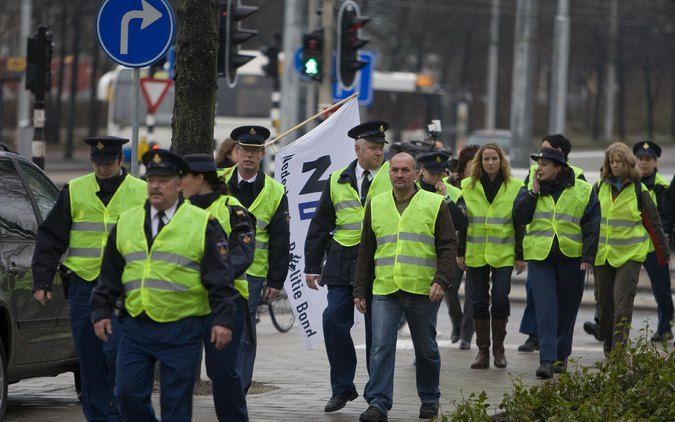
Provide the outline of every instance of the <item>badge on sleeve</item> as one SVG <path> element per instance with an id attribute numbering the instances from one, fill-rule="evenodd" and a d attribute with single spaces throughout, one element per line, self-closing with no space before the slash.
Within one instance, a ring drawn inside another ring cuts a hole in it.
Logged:
<path id="1" fill-rule="evenodd" d="M 216 243 L 216 247 L 221 258 L 226 259 L 228 255 L 229 251 L 228 250 L 228 244 L 226 240 L 222 239 Z"/>

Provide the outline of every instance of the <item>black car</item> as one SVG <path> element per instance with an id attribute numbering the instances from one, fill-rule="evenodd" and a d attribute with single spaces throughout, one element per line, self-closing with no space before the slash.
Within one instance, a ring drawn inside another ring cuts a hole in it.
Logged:
<path id="1" fill-rule="evenodd" d="M 44 306 L 33 298 L 31 263 L 36 240 L 37 228 L 52 207 L 58 195 L 58 189 L 38 167 L 28 160 L 10 151 L 4 144 L 0 144 L 0 421 L 3 417 L 7 406 L 8 384 L 32 377 L 53 376 L 66 372 L 77 370 L 77 358 L 71 333 L 68 303 L 64 296 L 59 277 L 54 280 L 53 299 Z"/>

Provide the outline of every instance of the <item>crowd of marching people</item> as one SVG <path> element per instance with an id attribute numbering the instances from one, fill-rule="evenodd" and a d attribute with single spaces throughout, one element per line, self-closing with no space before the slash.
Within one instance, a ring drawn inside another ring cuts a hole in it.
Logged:
<path id="1" fill-rule="evenodd" d="M 646 267 L 658 306 L 659 323 L 653 341 L 672 340 L 673 305 L 670 288 L 669 241 L 675 210 L 675 181 L 668 183 L 656 168 L 661 148 L 649 140 L 630 147 L 618 141 L 607 148 L 598 183 L 587 183 L 583 170 L 568 161 L 572 143 L 562 135 L 545 136 L 524 181 L 513 176 L 505 152 L 495 143 L 462 147 L 455 161 L 433 142 L 412 148 L 403 144 L 391 144 L 385 160 L 387 122 L 370 120 L 351 129 L 346 135 L 353 140 L 356 159 L 329 176 L 311 221 L 305 243 L 305 278 L 309 289 L 327 288 L 327 306 L 322 317 L 332 396 L 323 410 L 333 413 L 360 396 L 354 382 L 358 358 L 351 335 L 355 309 L 365 315 L 367 382 L 363 394 L 369 406 L 360 416 L 360 421 L 385 421 L 392 406 L 397 333 L 403 319 L 407 321 L 415 352 L 416 386 L 421 403 L 419 418 L 431 419 L 439 413 L 441 360 L 435 330 L 441 301 L 445 298 L 453 328 L 451 339 L 461 349 L 471 349 L 474 336 L 478 352 L 470 368 L 508 367 L 504 341 L 509 323 L 511 276 L 527 271 L 527 305 L 519 330 L 528 336 L 520 351 L 540 351 L 536 376 L 545 379 L 566 370 L 587 271 L 594 272 L 597 316 L 583 327 L 603 343 L 605 354 L 624 345 L 628 336 L 640 268 Z M 289 249 L 289 206 L 283 186 L 261 170 L 269 131 L 262 126 L 237 127 L 215 158 L 210 154 L 177 155 L 162 149 L 144 153 L 145 181 L 131 176 L 123 167 L 122 146 L 127 140 L 110 137 L 89 138 L 94 173 L 70 181 L 39 229 L 33 264 L 35 300 L 49 302 L 57 267 L 69 299 L 73 336 L 80 363 L 83 409 L 87 420 L 156 421 L 150 402 L 155 364 L 160 366 L 161 420 L 190 421 L 193 387 L 203 349 L 208 377 L 212 380 L 214 406 L 219 420 L 248 421 L 246 401 L 256 357 L 256 310 L 263 290 L 269 299 L 279 293 L 287 276 Z M 464 281 L 464 306 L 458 292 Z"/>

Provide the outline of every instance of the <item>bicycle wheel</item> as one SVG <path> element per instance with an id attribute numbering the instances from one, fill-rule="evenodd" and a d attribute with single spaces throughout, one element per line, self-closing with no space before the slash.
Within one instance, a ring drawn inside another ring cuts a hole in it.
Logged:
<path id="1" fill-rule="evenodd" d="M 295 320 L 295 314 L 294 314 L 290 303 L 284 290 L 282 290 L 277 297 L 269 302 L 269 311 L 272 322 L 274 326 L 279 332 L 284 333 L 288 332 L 293 327 Z"/>

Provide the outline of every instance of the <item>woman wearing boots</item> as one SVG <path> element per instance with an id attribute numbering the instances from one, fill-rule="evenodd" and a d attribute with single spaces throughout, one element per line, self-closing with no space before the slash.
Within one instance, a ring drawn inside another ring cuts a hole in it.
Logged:
<path id="1" fill-rule="evenodd" d="M 604 343 L 604 350 L 607 355 L 615 347 L 626 342 L 629 332 L 640 267 L 645 260 L 650 247 L 650 237 L 655 248 L 658 265 L 668 265 L 669 255 L 668 246 L 657 209 L 647 189 L 640 181 L 640 177 L 635 167 L 636 161 L 635 156 L 624 143 L 616 142 L 608 147 L 606 152 L 600 180 L 595 186 L 601 208 L 601 220 L 599 245 L 594 268 L 596 300 L 598 304 L 599 316 L 599 334 Z"/>
<path id="2" fill-rule="evenodd" d="M 481 147 L 473 160 L 471 177 L 462 180 L 462 193 L 469 220 L 469 224 L 466 232 L 461 233 L 458 254 L 458 266 L 467 272 L 467 279 L 472 287 L 473 316 L 476 335 L 476 343 L 479 349 L 478 355 L 471 368 L 476 369 L 489 368 L 490 332 L 492 328 L 492 342 L 495 366 L 504 369 L 507 365 L 503 344 L 506 333 L 506 325 L 510 310 L 509 298 L 511 275 L 515 265 L 518 274 L 525 269 L 522 253 L 522 241 L 525 227 L 515 226 L 512 220 L 513 205 L 523 182 L 511 177 L 509 165 L 501 148 L 497 144 L 489 143 Z"/>
<path id="3" fill-rule="evenodd" d="M 531 282 L 533 304 L 536 308 L 536 323 L 540 349 L 540 365 L 536 372 L 536 377 L 551 379 L 553 372 L 561 372 L 566 368 L 567 359 L 571 353 L 574 325 L 583 293 L 585 272 L 591 269 L 597 250 L 600 219 L 600 208 L 597 197 L 589 183 L 575 178 L 575 173 L 569 166 L 563 152 L 553 148 L 543 148 L 539 154 L 530 156 L 539 164 L 532 174 L 532 189 L 522 188 L 513 209 L 514 224 L 527 225 L 527 232 L 523 242 L 524 256 L 528 264 L 528 272 Z"/>

